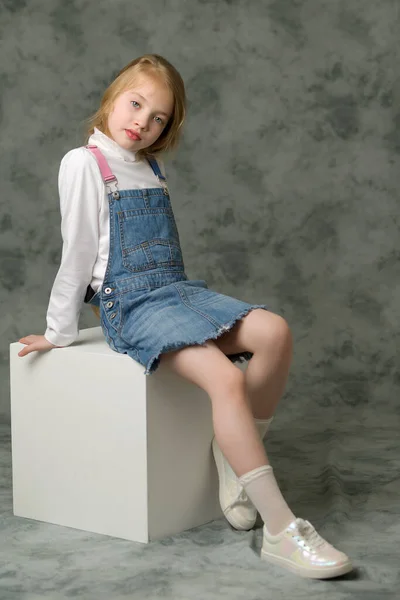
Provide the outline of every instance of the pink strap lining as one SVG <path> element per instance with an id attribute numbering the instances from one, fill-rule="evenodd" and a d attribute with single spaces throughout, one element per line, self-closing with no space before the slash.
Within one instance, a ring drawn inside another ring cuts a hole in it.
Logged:
<path id="1" fill-rule="evenodd" d="M 94 155 L 98 163 L 101 173 L 104 182 L 108 182 L 116 180 L 115 176 L 112 172 L 104 156 L 96 145 L 86 145 L 85 147 L 91 151 Z"/>

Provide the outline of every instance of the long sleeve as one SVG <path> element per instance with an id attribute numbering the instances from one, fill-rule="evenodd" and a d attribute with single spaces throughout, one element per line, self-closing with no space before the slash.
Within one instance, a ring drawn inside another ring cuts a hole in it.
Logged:
<path id="1" fill-rule="evenodd" d="M 59 346 L 68 346 L 78 338 L 78 323 L 87 287 L 90 282 L 99 247 L 99 212 L 102 198 L 104 194 L 104 185 L 95 158 L 83 147 L 70 150 L 63 158 L 60 165 L 58 180 L 61 218 L 61 231 L 63 243 L 61 263 L 52 288 L 47 313 L 47 328 L 44 335 L 49 342 Z"/>

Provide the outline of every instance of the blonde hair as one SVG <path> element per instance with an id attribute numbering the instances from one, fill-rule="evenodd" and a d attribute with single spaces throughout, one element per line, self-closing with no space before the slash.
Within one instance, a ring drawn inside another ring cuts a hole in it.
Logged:
<path id="1" fill-rule="evenodd" d="M 173 112 L 166 126 L 159 137 L 152 145 L 137 152 L 137 159 L 141 160 L 149 156 L 157 156 L 164 152 L 175 149 L 179 143 L 186 114 L 186 96 L 184 83 L 181 76 L 174 66 L 161 56 L 156 54 L 146 54 L 132 61 L 121 70 L 103 94 L 99 109 L 86 122 L 86 143 L 96 127 L 111 138 L 107 125 L 108 117 L 118 96 L 135 85 L 141 75 L 149 76 L 157 79 L 171 90 L 174 100 Z"/>

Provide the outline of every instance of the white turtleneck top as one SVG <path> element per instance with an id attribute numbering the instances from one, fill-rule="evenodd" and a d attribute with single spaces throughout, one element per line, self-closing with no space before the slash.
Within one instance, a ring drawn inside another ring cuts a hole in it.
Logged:
<path id="1" fill-rule="evenodd" d="M 61 159 L 58 178 L 58 183 L 61 219 L 61 233 L 63 242 L 61 263 L 52 287 L 46 318 L 47 328 L 44 335 L 47 340 L 57 346 L 68 346 L 78 338 L 78 322 L 88 284 L 96 291 L 100 288 L 104 279 L 109 253 L 109 212 L 107 191 L 103 181 L 97 161 L 89 150 L 82 146 L 71 150 Z M 123 148 L 99 130 L 95 128 L 87 143 L 97 145 L 104 155 L 112 171 L 117 178 L 119 190 L 162 187 L 147 160 L 136 160 L 136 153 Z M 157 157 L 161 172 L 165 176 L 164 162 Z"/>

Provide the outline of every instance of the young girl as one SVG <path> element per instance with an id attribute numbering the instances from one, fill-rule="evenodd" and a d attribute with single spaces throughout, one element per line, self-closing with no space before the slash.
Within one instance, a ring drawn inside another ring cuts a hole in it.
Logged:
<path id="1" fill-rule="evenodd" d="M 70 150 L 62 159 L 59 174 L 59 186 L 63 244 L 61 264 L 53 285 L 47 315 L 47 328 L 44 335 L 29 335 L 20 339 L 25 346 L 18 355 L 71 345 L 78 338 L 78 318 L 84 301 L 98 308 L 103 332 L 110 347 L 119 353 L 125 353 L 145 367 L 145 375 L 153 373 L 162 361 L 178 374 L 205 389 L 211 400 L 215 436 L 212 447 L 219 477 L 219 496 L 224 515 L 235 529 L 249 530 L 254 526 L 258 510 L 264 522 L 262 557 L 301 576 L 315 578 L 332 578 L 352 570 L 350 559 L 321 538 L 311 524 L 293 514 L 280 492 L 262 442 L 285 386 L 292 354 L 292 337 L 285 319 L 268 311 L 266 305 L 250 304 L 209 289 L 204 280 L 189 280 L 185 273 L 184 264 L 161 155 L 177 146 L 185 116 L 186 101 L 184 84 L 177 70 L 160 55 L 145 55 L 128 64 L 105 91 L 99 109 L 90 120 L 88 145 Z M 244 373 L 233 363 L 249 359 L 248 369 Z"/>

